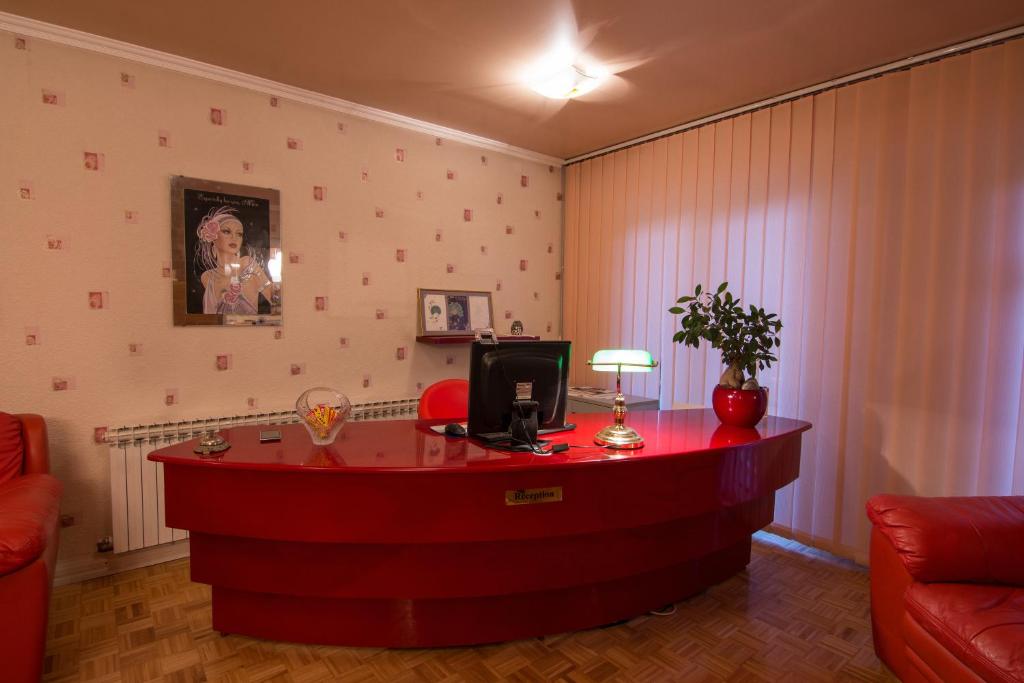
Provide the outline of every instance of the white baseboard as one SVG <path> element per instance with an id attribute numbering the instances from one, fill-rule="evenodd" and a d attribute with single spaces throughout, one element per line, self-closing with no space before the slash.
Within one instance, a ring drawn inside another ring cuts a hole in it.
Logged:
<path id="1" fill-rule="evenodd" d="M 96 554 L 88 558 L 65 561 L 58 561 L 54 578 L 54 586 L 60 586 L 162 563 L 189 556 L 190 552 L 189 539 L 118 554 L 108 553 Z"/>

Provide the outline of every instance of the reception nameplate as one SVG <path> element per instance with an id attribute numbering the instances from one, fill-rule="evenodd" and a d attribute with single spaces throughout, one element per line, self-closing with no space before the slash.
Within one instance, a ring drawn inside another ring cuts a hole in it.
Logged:
<path id="1" fill-rule="evenodd" d="M 559 502 L 563 501 L 562 486 L 534 489 L 527 489 L 507 490 L 505 493 L 505 504 L 509 506 L 516 505 L 522 505 L 544 503 Z"/>

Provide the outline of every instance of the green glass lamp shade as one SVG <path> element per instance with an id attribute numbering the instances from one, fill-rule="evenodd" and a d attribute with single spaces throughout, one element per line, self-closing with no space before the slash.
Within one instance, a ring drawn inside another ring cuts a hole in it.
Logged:
<path id="1" fill-rule="evenodd" d="M 649 351 L 637 349 L 604 349 L 596 352 L 590 363 L 593 370 L 598 371 L 616 372 L 621 366 L 621 372 L 650 372 L 656 365 Z"/>

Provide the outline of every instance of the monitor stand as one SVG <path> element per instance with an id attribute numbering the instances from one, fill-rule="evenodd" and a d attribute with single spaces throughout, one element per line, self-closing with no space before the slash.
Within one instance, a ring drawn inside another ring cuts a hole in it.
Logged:
<path id="1" fill-rule="evenodd" d="M 518 452 L 531 452 L 535 453 L 541 448 L 548 445 L 548 441 L 538 439 L 538 402 L 530 400 L 517 400 L 512 403 L 513 416 L 509 426 L 509 431 L 474 435 L 485 441 L 490 448 Z"/>
<path id="2" fill-rule="evenodd" d="M 513 416 L 509 426 L 510 438 L 513 446 L 526 446 L 531 448 L 537 443 L 538 427 L 538 402 L 531 400 L 517 400 L 512 403 Z"/>

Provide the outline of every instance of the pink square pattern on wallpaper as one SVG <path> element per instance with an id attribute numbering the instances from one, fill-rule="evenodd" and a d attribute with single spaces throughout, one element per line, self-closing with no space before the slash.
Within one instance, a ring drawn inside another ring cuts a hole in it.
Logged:
<path id="1" fill-rule="evenodd" d="M 83 168 L 87 171 L 95 172 L 104 170 L 105 166 L 105 154 L 93 151 L 83 151 Z"/>
<path id="2" fill-rule="evenodd" d="M 42 103 L 46 105 L 63 106 L 65 105 L 65 95 L 63 91 L 58 91 L 43 88 L 41 93 Z"/>
<path id="3" fill-rule="evenodd" d="M 517 177 L 521 187 L 530 187 L 530 175 L 508 167 L 508 160 L 499 154 L 496 161 L 484 154 L 476 154 L 466 158 L 464 145 L 458 143 L 444 148 L 432 163 L 444 173 L 445 179 L 455 181 L 460 179 L 459 168 L 475 157 L 481 167 L 494 167 L 488 169 L 480 187 L 446 190 L 460 193 L 461 198 L 482 199 L 481 194 L 485 193 L 494 199 L 495 203 L 489 206 L 498 206 L 510 216 L 522 217 L 524 213 L 532 213 L 537 219 L 545 215 L 540 208 L 522 206 L 506 197 L 509 186 L 514 186 Z M 239 105 L 230 103 L 227 98 L 216 97 L 224 103 L 201 105 L 199 110 L 205 113 L 205 123 L 195 118 L 175 132 L 176 140 L 187 146 L 193 145 L 196 124 L 222 127 L 228 125 L 228 109 L 234 112 Z M 292 119 L 290 125 L 287 121 L 281 124 L 293 126 L 291 134 L 285 137 L 285 145 L 288 151 L 302 151 L 333 160 L 337 158 L 337 150 L 330 148 L 320 139 L 313 143 L 314 133 L 306 129 L 298 119 Z M 425 162 L 421 159 L 410 160 L 409 152 L 414 146 L 405 141 L 416 139 L 416 134 L 371 124 L 374 132 L 384 144 L 390 143 L 394 163 L 405 164 L 412 161 L 417 163 L 409 169 L 419 173 Z M 381 219 L 389 209 L 391 201 L 399 202 L 398 195 L 393 189 L 395 178 L 387 176 L 394 173 L 384 170 L 377 184 L 373 203 L 374 217 Z M 69 116 L 84 116 L 75 112 L 75 101 L 69 106 L 66 93 L 59 81 L 61 74 L 53 73 L 56 77 L 43 88 L 38 90 L 38 101 L 45 105 L 66 107 Z M 475 270 L 470 266 L 464 267 L 457 252 L 446 252 L 438 259 L 436 254 L 424 258 L 416 267 L 431 266 L 439 261 L 444 264 L 444 272 L 454 277 L 471 278 Z M 147 98 L 151 101 L 158 101 L 165 96 L 166 88 L 161 87 L 164 76 L 147 75 L 147 87 L 130 94 L 140 103 Z M 91 146 L 82 151 L 82 169 L 89 172 L 101 172 L 106 170 L 106 157 L 100 149 Z M 494 224 L 493 210 L 481 209 L 479 213 L 463 204 L 462 213 L 462 223 L 480 222 L 480 229 L 490 229 Z M 118 209 L 126 225 L 138 225 L 141 221 L 141 211 L 158 215 L 164 210 L 163 206 L 145 206 Z M 453 229 L 453 244 L 460 250 L 465 243 L 465 238 L 456 223 L 440 220 L 447 225 L 433 228 L 434 243 L 442 243 L 444 229 Z M 93 290 L 87 292 L 88 308 L 94 310 L 111 309 L 110 292 Z M 414 189 L 416 200 L 425 203 L 425 210 L 434 211 L 445 202 L 451 207 L 453 198 L 431 197 L 428 201 L 424 189 Z M 46 249 L 51 252 L 64 253 L 68 248 L 67 238 L 58 234 L 46 234 Z M 515 267 L 516 260 L 520 271 L 526 270 L 527 259 L 503 259 L 499 258 L 492 262 L 488 262 L 488 267 L 496 267 L 509 277 L 508 266 Z M 327 202 L 327 183 L 314 184 L 310 182 L 306 202 Z M 337 229 L 338 241 L 343 244 L 349 240 L 350 229 L 359 234 L 368 231 L 365 219 L 355 219 L 351 228 Z M 17 194 L 19 199 L 36 200 L 36 191 L 32 181 L 23 178 L 17 182 Z M 124 90 L 136 90 L 136 75 L 115 69 L 112 73 Z M 512 291 L 511 297 L 531 297 L 532 301 L 538 302 L 545 299 L 543 292 L 527 290 L 523 292 L 521 288 L 527 280 L 507 289 Z M 223 372 L 233 368 L 232 353 L 217 353 L 215 357 L 213 370 Z M 315 311 L 328 311 L 329 292 L 309 294 Z M 410 255 L 410 246 L 391 247 L 395 264 L 408 264 Z M 382 284 L 381 289 L 386 297 L 397 288 L 390 273 L 384 271 L 380 276 Z M 157 129 L 157 146 L 168 147 L 172 146 L 172 132 L 165 129 Z M 355 164 L 361 182 L 370 183 L 370 166 Z M 410 347 L 405 344 L 395 347 L 395 359 L 408 359 Z M 288 264 L 299 265 L 305 261 L 300 251 L 289 251 Z M 255 163 L 249 159 L 239 160 L 242 173 L 255 173 Z M 129 168 L 138 163 L 136 159 L 122 157 L 124 153 L 119 147 L 118 164 Z M 254 148 L 253 153 L 266 155 L 272 145 L 272 138 Z M 173 273 L 170 263 L 163 261 L 160 266 L 162 279 L 170 279 Z M 143 349 L 140 342 L 127 342 L 129 355 L 140 355 Z M 37 345 L 41 338 L 37 332 L 26 332 L 26 345 Z M 348 133 L 348 126 L 344 121 L 328 121 L 339 133 Z M 398 233 L 408 237 L 414 234 L 412 225 L 397 225 Z M 506 236 L 515 237 L 515 227 L 510 223 L 496 226 L 505 231 Z M 292 374 L 297 367 L 302 372 L 305 367 L 301 358 L 296 358 L 289 367 Z M 375 307 L 373 314 L 376 319 L 383 319 L 388 316 L 384 307 Z M 370 286 L 370 271 L 361 272 L 360 281 L 363 286 Z M 347 348 L 350 343 L 349 337 L 338 337 L 340 348 Z M 165 394 L 167 405 L 176 403 L 176 390 L 172 400 L 172 393 Z M 488 255 L 488 245 L 478 244 L 479 255 Z M 280 104 L 278 97 L 270 96 L 268 100 L 273 109 Z M 316 150 L 306 150 L 304 138 L 308 135 L 310 145 L 316 146 Z M 502 279 L 495 281 L 495 292 L 502 292 Z M 273 330 L 273 339 L 282 339 L 282 330 Z M 444 145 L 444 139 L 435 136 L 434 142 L 437 147 Z M 545 241 L 547 253 L 553 253 L 553 243 Z M 61 383 L 55 390 L 65 390 L 71 381 Z M 173 170 L 163 168 L 163 161 L 158 161 L 161 173 Z M 154 122 L 142 120 L 143 135 L 146 124 L 152 126 Z M 400 218 L 395 222 L 408 220 L 399 210 Z M 374 234 L 374 240 L 391 238 Z M 269 173 L 277 172 L 267 161 Z M 359 128 L 359 135 L 371 129 Z M 446 362 L 453 361 L 454 356 L 446 356 Z M 316 273 L 311 282 L 316 282 L 320 275 Z M 454 280 L 454 287 L 460 287 L 458 280 Z M 423 172 L 421 177 L 426 178 L 430 172 Z M 409 193 L 409 185 L 401 191 Z M 399 318 L 407 314 L 403 311 L 398 314 Z M 322 268 L 321 263 L 316 263 L 316 269 Z M 474 185 L 478 185 L 477 178 L 473 178 Z M 22 46 L 28 50 L 28 41 Z M 286 116 L 288 112 L 284 112 L 277 116 Z M 76 253 L 70 257 L 81 258 Z M 553 196 L 557 188 L 551 188 Z M 560 190 L 556 197 L 561 200 Z M 375 144 L 375 140 L 371 138 L 370 143 Z M 126 312 L 118 312 L 120 317 Z M 459 274 L 468 270 L 466 275 Z M 554 172 L 551 166 L 549 172 Z"/>
<path id="4" fill-rule="evenodd" d="M 56 376 L 51 378 L 51 390 L 56 392 L 73 390 L 76 389 L 76 382 L 74 376 Z"/>

